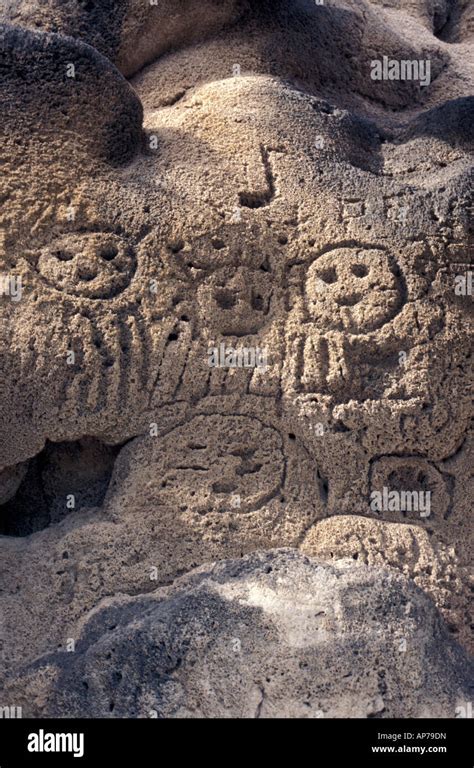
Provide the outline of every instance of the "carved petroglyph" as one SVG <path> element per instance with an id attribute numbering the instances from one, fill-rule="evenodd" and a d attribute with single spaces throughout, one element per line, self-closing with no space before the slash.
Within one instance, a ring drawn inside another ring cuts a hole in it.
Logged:
<path id="1" fill-rule="evenodd" d="M 243 336 L 257 333 L 264 325 L 268 319 L 274 286 L 274 277 L 268 272 L 257 270 L 251 270 L 247 267 L 238 267 L 230 276 L 228 269 L 219 270 L 206 279 L 198 290 L 198 299 L 202 321 L 211 333 L 227 336 Z"/>
<path id="2" fill-rule="evenodd" d="M 403 572 L 431 594 L 457 636 L 469 643 L 468 586 L 471 463 L 467 435 L 471 414 L 472 355 L 469 324 L 473 306 L 469 230 L 472 124 L 465 14 L 432 13 L 434 2 L 399 2 L 381 12 L 379 3 L 269 3 L 178 0 L 87 3 L 25 0 L 7 4 L 7 25 L 1 40 L 6 67 L 2 75 L 7 173 L 3 175 L 0 268 L 0 616 L 0 653 L 23 662 L 65 646 L 89 611 L 115 594 L 141 595 L 203 563 L 286 545 L 329 559 L 349 557 Z M 431 84 L 370 79 L 370 61 L 387 57 L 419 61 L 430 53 Z M 264 366 L 209 364 L 209 348 L 265 350 Z M 430 506 L 399 504 L 403 492 L 429 494 Z M 380 493 L 381 509 L 370 509 L 371 492 Z M 266 711 L 258 689 L 252 711 Z M 366 623 L 366 605 L 358 598 L 362 621 Z M 72 493 L 78 506 L 63 508 Z M 372 701 L 370 713 L 384 714 Z"/>
<path id="3" fill-rule="evenodd" d="M 128 287 L 136 270 L 136 260 L 132 247 L 122 238 L 110 233 L 97 233 L 69 234 L 52 241 L 48 246 L 40 250 L 37 260 L 36 268 L 38 273 L 47 285 L 62 292 L 75 296 L 91 299 L 112 299 Z"/>
<path id="4" fill-rule="evenodd" d="M 392 260 L 384 251 L 373 248 L 353 247 L 355 248 L 337 248 L 326 253 L 315 260 L 309 269 L 305 287 L 306 305 L 308 316 L 321 330 L 342 331 L 352 334 L 366 333 L 377 329 L 391 320 L 400 309 L 403 301 L 401 281 Z"/>
<path id="5" fill-rule="evenodd" d="M 439 471 L 429 462 L 422 458 L 414 457 L 384 456 L 374 461 L 371 466 L 371 507 L 385 519 L 402 519 L 419 522 L 423 520 L 439 527 L 447 514 L 450 506 L 450 494 L 447 481 Z"/>
<path id="6" fill-rule="evenodd" d="M 296 316 L 300 318 L 300 330 L 295 332 L 297 345 L 289 344 L 288 355 L 299 357 L 300 362 L 296 364 L 295 387 L 304 391 L 326 393 L 336 395 L 351 386 L 351 397 L 361 398 L 360 365 L 370 361 L 369 348 L 373 348 L 375 367 L 377 357 L 383 349 L 381 332 L 401 310 L 404 302 L 405 288 L 397 263 L 382 248 L 354 246 L 328 250 L 314 260 L 308 268 L 304 277 L 303 300 L 296 308 Z M 370 336 L 370 345 L 362 346 L 359 339 Z"/>
<path id="7" fill-rule="evenodd" d="M 158 462 L 157 471 L 161 479 L 158 488 L 157 503 L 168 506 L 179 504 L 181 508 L 190 508 L 198 514 L 229 511 L 229 496 L 240 496 L 241 502 L 236 512 L 242 514 L 255 511 L 271 502 L 283 489 L 285 461 L 281 436 L 272 428 L 264 426 L 248 417 L 212 417 L 198 417 L 183 427 L 176 429 L 162 440 L 154 453 Z"/>

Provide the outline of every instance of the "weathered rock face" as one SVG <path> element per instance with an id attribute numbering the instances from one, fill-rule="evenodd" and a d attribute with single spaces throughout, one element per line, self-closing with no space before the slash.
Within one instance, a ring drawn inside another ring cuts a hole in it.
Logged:
<path id="1" fill-rule="evenodd" d="M 65 646 L 78 632 L 78 623 L 105 598 L 146 593 L 205 563 L 276 547 L 293 547 L 332 562 L 347 557 L 404 573 L 431 595 L 454 636 L 470 645 L 469 566 L 472 561 L 472 354 L 472 262 L 469 224 L 474 116 L 471 6 L 466 2 L 335 0 L 325 7 L 308 0 L 269 2 L 208 1 L 89 3 L 22 0 L 4 4 L 1 43 L 6 162 L 0 267 L 0 605 L 1 670 L 9 675 L 26 662 Z M 410 63 L 408 80 L 395 67 L 402 60 Z"/>
<path id="2" fill-rule="evenodd" d="M 345 559 L 329 566 L 290 550 L 274 550 L 204 567 L 147 597 L 115 599 L 100 604 L 83 626 L 75 653 L 56 654 L 36 661 L 8 691 L 26 690 L 26 713 L 45 716 L 132 717 L 424 717 L 453 717 L 459 703 L 469 700 L 469 662 L 443 626 L 431 601 L 408 581 L 388 570 L 358 566 Z"/>
<path id="3" fill-rule="evenodd" d="M 5 20 L 12 24 L 29 29 L 61 33 L 83 41 L 94 47 L 112 61 L 125 76 L 130 76 L 145 65 L 172 49 L 185 46 L 206 38 L 242 17 L 252 4 L 251 0 L 202 0 L 198 3 L 194 0 L 164 0 L 143 2 L 139 0 L 102 0 L 98 3 L 87 0 L 49 0 L 45 3 L 34 0 L 5 0 L 2 10 Z"/>

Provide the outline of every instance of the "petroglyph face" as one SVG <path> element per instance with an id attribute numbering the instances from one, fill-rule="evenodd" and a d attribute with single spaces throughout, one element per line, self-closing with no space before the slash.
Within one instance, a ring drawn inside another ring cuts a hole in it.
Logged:
<path id="1" fill-rule="evenodd" d="M 40 251 L 37 263 L 37 272 L 48 286 L 69 295 L 91 299 L 108 299 L 116 296 L 128 287 L 136 269 L 136 260 L 131 246 L 122 238 L 110 233 L 69 234 L 57 239 Z"/>
<path id="2" fill-rule="evenodd" d="M 77 622 L 105 596 L 150 592 L 149 569 L 155 568 L 161 584 L 203 563 L 271 547 L 300 547 L 310 527 L 317 544 L 321 519 L 340 516 L 352 558 L 354 518 L 365 522 L 358 540 L 361 553 L 374 521 L 382 553 L 387 523 L 413 524 L 429 537 L 438 558 L 438 543 L 455 551 L 443 568 L 424 569 L 423 584 L 458 628 L 468 627 L 462 587 L 467 563 L 467 436 L 470 418 L 467 298 L 453 292 L 458 266 L 467 263 L 468 131 L 472 116 L 461 68 L 466 49 L 432 38 L 432 83 L 421 92 L 417 83 L 370 81 L 370 58 L 401 52 L 400 28 L 366 2 L 361 10 L 356 3 L 271 3 L 117 2 L 109 16 L 97 4 L 65 22 L 64 3 L 21 0 L 21 22 L 33 17 L 38 30 L 11 28 L 1 41 L 9 68 L 4 97 L 10 180 L 5 191 L 5 262 L 0 267 L 25 279 L 21 301 L 0 296 L 0 503 L 19 515 L 35 507 L 23 484 L 36 471 L 45 496 L 45 516 L 9 549 L 11 532 L 0 537 L 12 578 L 0 592 L 8 626 L 36 626 L 28 637 L 9 636 L 10 649 L 32 659 L 76 635 Z M 432 492 L 431 516 L 382 511 L 370 520 L 370 491 Z M 270 364 L 258 370 L 209 366 L 209 345 L 233 338 L 228 346 L 266 347 Z M 63 443 L 89 467 L 102 452 L 99 493 L 85 493 L 96 474 L 83 471 L 77 507 L 64 511 L 71 463 L 63 456 Z M 412 34 L 403 44 L 407 58 L 420 59 L 426 49 L 427 21 L 418 51 Z M 43 482 L 43 452 L 54 454 L 58 483 Z M 389 564 L 406 573 L 406 556 L 394 546 Z M 83 439 L 97 441 L 89 454 L 81 448 Z"/>
<path id="3" fill-rule="evenodd" d="M 382 501 L 388 500 L 387 508 L 382 508 L 382 516 L 391 519 L 422 521 L 439 523 L 448 512 L 450 503 L 450 497 L 447 484 L 441 473 L 434 466 L 424 459 L 413 457 L 384 456 L 378 459 L 371 465 L 371 490 L 382 494 Z M 394 492 L 395 494 L 392 499 L 394 503 L 390 504 L 390 494 Z"/>
<path id="4" fill-rule="evenodd" d="M 270 427 L 266 427 L 248 417 L 228 417 L 212 416 L 206 418 L 198 417 L 183 427 L 173 431 L 162 440 L 156 455 L 157 464 L 156 469 L 159 479 L 156 498 L 158 504 L 191 509 L 201 514 L 234 510 L 236 514 L 254 511 L 270 503 L 284 487 L 284 459 L 282 440 L 278 432 Z"/>
<path id="5" fill-rule="evenodd" d="M 274 290 L 274 280 L 272 275 L 258 270 L 251 270 L 247 267 L 240 267 L 235 270 L 234 274 L 229 274 L 229 270 L 220 270 L 207 279 L 200 288 L 198 294 L 198 299 L 204 322 L 213 333 L 225 336 L 240 336 L 257 333 L 264 325 L 268 318 L 270 307 L 271 297 Z"/>
<path id="6" fill-rule="evenodd" d="M 393 262 L 385 252 L 379 249 L 355 247 L 353 248 L 338 248 L 322 255 L 309 268 L 305 287 L 308 316 L 323 330 L 337 330 L 355 334 L 366 333 L 379 328 L 393 318 L 402 305 L 402 287 L 400 275 L 396 271 Z"/>

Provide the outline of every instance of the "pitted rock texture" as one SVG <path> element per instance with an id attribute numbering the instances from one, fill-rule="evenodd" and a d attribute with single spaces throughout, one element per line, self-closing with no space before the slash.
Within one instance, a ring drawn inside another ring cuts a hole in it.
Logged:
<path id="1" fill-rule="evenodd" d="M 344 558 L 351 558 L 357 563 L 394 568 L 412 580 L 433 598 L 454 637 L 469 644 L 470 639 L 468 629 L 473 620 L 463 594 L 469 580 L 468 568 L 461 570 L 456 555 L 456 547 L 434 541 L 427 530 L 417 525 L 389 524 L 363 517 L 337 516 L 322 521 L 310 529 L 301 547 L 302 552 L 331 562 Z M 467 628 L 459 632 L 459 624 Z"/>
<path id="2" fill-rule="evenodd" d="M 91 299 L 105 299 L 112 298 L 127 288 L 133 277 L 136 267 L 136 262 L 132 250 L 122 239 L 112 234 L 108 236 L 103 233 L 90 233 L 81 237 L 67 236 L 53 242 L 40 253 L 36 267 L 38 273 L 47 285 L 62 292 Z"/>
<path id="3" fill-rule="evenodd" d="M 21 278 L 22 298 L 13 302 L 1 282 L 0 309 L 0 676 L 7 677 L 35 658 L 65 647 L 87 613 L 119 593 L 137 596 L 167 584 L 198 565 L 272 547 L 294 547 L 332 562 L 347 557 L 409 576 L 432 597 L 456 639 L 472 648 L 469 594 L 472 557 L 472 234 L 470 227 L 474 110 L 471 6 L 463 0 L 336 0 L 320 7 L 310 0 L 246 1 L 92 3 L 20 0 L 5 3 L 0 41 L 6 172 L 2 177 L 0 276 Z M 371 80 L 371 61 L 383 59 L 430 61 L 430 81 Z M 372 509 L 371 494 L 386 491 L 431 493 L 430 512 Z M 219 346 L 267 350 L 265 367 L 212 367 L 209 355 Z M 464 277 L 466 291 L 454 289 Z"/>
<path id="4" fill-rule="evenodd" d="M 398 268 L 392 265 L 384 252 L 370 249 L 345 248 L 328 252 L 318 258 L 308 269 L 306 287 L 306 307 L 308 317 L 322 333 L 333 330 L 340 331 L 357 335 L 374 330 L 388 322 L 397 313 L 403 302 L 403 285 Z"/>
<path id="5" fill-rule="evenodd" d="M 3 505 L 13 497 L 14 497 L 25 477 L 28 467 L 28 461 L 3 470 L 0 474 L 0 504 Z"/>
<path id="6" fill-rule="evenodd" d="M 18 661 L 45 653 L 51 648 L 65 647 L 68 637 L 75 637 L 77 622 L 103 598 L 119 593 L 133 594 L 146 593 L 197 566 L 222 557 L 236 557 L 264 547 L 299 546 L 311 526 L 325 515 L 326 483 L 316 463 L 296 436 L 282 433 L 281 421 L 261 411 L 257 418 L 254 409 L 242 407 L 242 415 L 216 414 L 213 402 L 213 413 L 187 417 L 176 414 L 166 429 L 156 432 L 157 423 L 151 424 L 151 434 L 132 440 L 118 452 L 92 441 L 48 445 L 32 466 L 30 479 L 4 509 L 3 532 L 11 535 L 2 539 L 4 557 L 0 566 L 1 579 L 7 591 L 1 601 L 4 626 L 8 627 L 3 646 L 4 671 L 10 671 Z M 43 509 L 40 523 L 31 537 L 31 514 L 35 503 Z M 13 627 L 34 626 L 34 631 L 20 634 Z M 69 494 L 74 494 L 74 508 L 67 504 Z M 47 585 L 47 589 L 38 591 L 37 584 Z"/>
<path id="7" fill-rule="evenodd" d="M 31 29 L 62 33 L 88 43 L 110 59 L 124 75 L 129 76 L 170 49 L 184 46 L 213 34 L 225 25 L 237 20 L 252 4 L 252 0 L 203 0 L 199 4 L 192 0 L 162 0 L 144 3 L 140 0 L 101 0 L 99 4 L 93 0 L 48 0 L 44 3 L 33 0 L 5 0 L 2 10 L 6 20 L 15 25 Z"/>
<path id="8" fill-rule="evenodd" d="M 272 550 L 202 568 L 147 597 L 121 598 L 104 602 L 84 620 L 75 654 L 54 654 L 36 661 L 11 684 L 10 694 L 18 698 L 17 689 L 22 690 L 28 715 L 99 717 L 235 717 L 254 718 L 289 717 L 314 718 L 345 717 L 453 717 L 459 703 L 470 699 L 470 661 L 449 635 L 429 598 L 406 579 L 382 568 L 355 567 L 344 559 L 330 566 L 288 550 Z"/>

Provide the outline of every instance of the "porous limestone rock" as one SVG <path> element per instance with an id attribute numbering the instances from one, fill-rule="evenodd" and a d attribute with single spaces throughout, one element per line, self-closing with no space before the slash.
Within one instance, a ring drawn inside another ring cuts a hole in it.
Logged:
<path id="1" fill-rule="evenodd" d="M 346 558 L 371 566 L 390 567 L 404 574 L 432 597 L 456 639 L 469 646 L 471 639 L 470 625 L 471 621 L 470 606 L 466 603 L 464 590 L 470 582 L 469 569 L 460 567 L 456 554 L 456 547 L 434 540 L 426 528 L 411 524 L 389 523 L 364 517 L 344 516 L 335 516 L 321 521 L 311 527 L 300 548 L 303 553 L 331 562 Z"/>
<path id="2" fill-rule="evenodd" d="M 6 170 L 1 182 L 0 303 L 0 674 L 9 675 L 36 657 L 63 648 L 78 634 L 78 622 L 103 599 L 151 592 L 200 564 L 271 547 L 298 547 L 329 560 L 350 556 L 409 575 L 432 596 L 456 636 L 469 645 L 469 566 L 472 561 L 472 261 L 469 211 L 472 182 L 473 115 L 472 5 L 441 0 L 335 0 L 321 7 L 310 0 L 267 2 L 91 3 L 21 0 L 4 4 L 0 41 Z M 371 509 L 371 494 L 385 490 L 430 493 L 430 514 Z M 371 79 L 371 64 L 384 58 L 430 63 L 429 82 Z M 261 368 L 210 366 L 210 353 L 219 346 L 266 350 L 269 364 Z M 21 298 L 10 300 L 5 275 L 21 279 Z M 354 578 L 363 578 L 357 561 L 352 562 Z"/>
<path id="3" fill-rule="evenodd" d="M 469 673 L 472 666 L 448 633 L 430 599 L 406 579 L 382 568 L 354 567 L 351 560 L 328 565 L 290 550 L 271 550 L 201 568 L 146 597 L 121 597 L 103 602 L 84 620 L 75 653 L 54 654 L 37 660 L 10 685 L 9 694 L 25 704 L 25 715 L 93 717 L 232 717 L 249 718 L 290 717 L 315 718 L 346 717 L 454 717 L 457 709 L 470 699 Z"/>
<path id="4" fill-rule="evenodd" d="M 252 4 L 252 0 L 144 0 L 51 0 L 42 3 L 36 0 L 4 0 L 2 11 L 5 19 L 12 24 L 30 29 L 61 33 L 79 39 L 93 46 L 113 62 L 124 75 L 130 76 L 145 65 L 172 49 L 186 46 L 210 36 L 224 26 L 236 21 Z"/>

